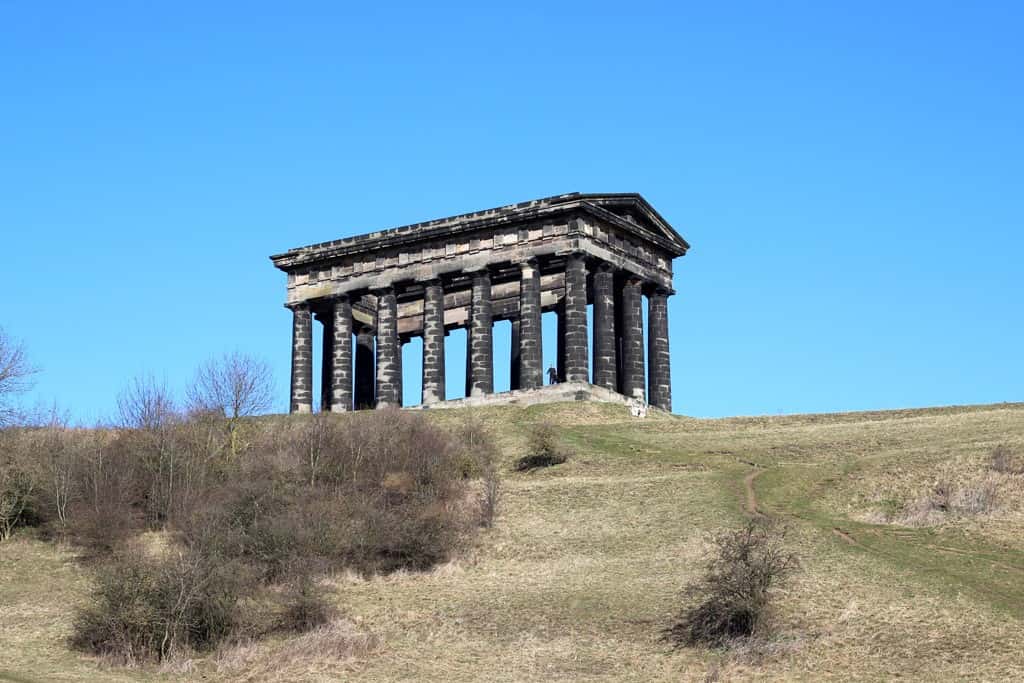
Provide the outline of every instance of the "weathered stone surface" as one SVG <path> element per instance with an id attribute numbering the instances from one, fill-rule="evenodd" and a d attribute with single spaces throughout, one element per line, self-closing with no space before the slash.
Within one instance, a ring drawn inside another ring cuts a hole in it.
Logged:
<path id="1" fill-rule="evenodd" d="M 511 320 L 510 359 L 510 390 L 518 390 L 520 387 L 519 383 L 521 362 L 520 359 L 520 322 L 518 318 Z"/>
<path id="2" fill-rule="evenodd" d="M 469 364 L 470 375 L 468 396 L 493 393 L 493 324 L 491 304 L 491 282 L 489 273 L 485 270 L 473 273 L 471 316 L 468 338 Z"/>
<path id="3" fill-rule="evenodd" d="M 334 337 L 333 328 L 333 308 L 315 316 L 322 326 L 321 345 L 321 383 L 320 410 L 325 412 L 331 409 L 332 390 L 333 344 Z"/>
<path id="4" fill-rule="evenodd" d="M 377 355 L 376 408 L 392 407 L 400 407 L 402 403 L 401 388 L 401 348 L 397 328 L 397 302 L 394 288 L 386 288 L 376 292 L 378 304 L 377 311 L 377 336 L 376 343 Z"/>
<path id="5" fill-rule="evenodd" d="M 427 405 L 445 400 L 445 358 L 444 291 L 440 278 L 427 282 L 424 291 L 423 324 L 422 396 L 422 404 Z"/>
<path id="6" fill-rule="evenodd" d="M 593 327 L 594 356 L 593 361 L 593 383 L 615 392 L 618 388 L 617 369 L 614 301 L 615 297 L 613 268 L 608 263 L 599 263 L 593 274 L 593 312 L 594 316 Z"/>
<path id="7" fill-rule="evenodd" d="M 356 339 L 355 360 L 355 409 L 362 409 L 373 408 L 376 402 L 375 391 L 376 376 L 375 365 L 375 334 L 371 328 L 364 326 L 359 329 Z"/>
<path id="8" fill-rule="evenodd" d="M 628 397 L 644 401 L 645 396 L 644 355 L 641 281 L 637 278 L 630 276 L 625 278 L 622 285 L 620 327 L 622 357 L 621 378 L 621 392 Z"/>
<path id="9" fill-rule="evenodd" d="M 347 295 L 334 299 L 332 315 L 332 340 L 331 347 L 332 353 L 331 374 L 329 384 L 331 388 L 330 411 L 335 412 L 344 412 L 353 409 L 352 340 L 352 322 L 351 305 Z"/>
<path id="10" fill-rule="evenodd" d="M 536 260 L 532 259 L 522 264 L 522 275 L 520 285 L 520 316 L 518 322 L 518 340 L 519 356 L 517 388 L 532 389 L 543 385 L 542 351 L 540 271 Z"/>
<path id="11" fill-rule="evenodd" d="M 532 201 L 290 250 L 271 259 L 287 276 L 287 304 L 293 311 L 292 412 L 312 410 L 312 313 L 324 324 L 321 408 L 335 411 L 402 404 L 402 343 L 423 335 L 423 404 L 432 406 L 445 402 L 445 334 L 455 328 L 467 328 L 466 393 L 475 400 L 494 391 L 493 322 L 507 319 L 512 323 L 511 389 L 526 392 L 543 386 L 546 376 L 541 344 L 542 312 L 558 312 L 557 378 L 574 386 L 591 381 L 591 360 L 588 335 L 588 304 L 594 304 L 592 382 L 604 390 L 621 392 L 635 402 L 647 395 L 658 406 L 671 406 L 668 353 L 667 296 L 671 295 L 672 259 L 685 253 L 689 245 L 637 194 L 573 194 Z M 650 335 L 648 341 L 649 371 L 645 377 L 641 290 L 649 294 Z"/>
<path id="12" fill-rule="evenodd" d="M 585 255 L 578 252 L 570 255 L 566 266 L 564 355 L 565 353 L 565 382 L 589 382 L 589 363 L 587 327 L 587 277 Z"/>
<path id="13" fill-rule="evenodd" d="M 305 304 L 292 305 L 293 321 L 292 334 L 291 385 L 290 408 L 291 413 L 312 412 L 312 319 L 310 307 Z"/>
<path id="14" fill-rule="evenodd" d="M 648 294 L 648 400 L 652 405 L 667 411 L 671 411 L 671 384 L 668 317 L 668 291 L 662 288 L 656 288 Z"/>

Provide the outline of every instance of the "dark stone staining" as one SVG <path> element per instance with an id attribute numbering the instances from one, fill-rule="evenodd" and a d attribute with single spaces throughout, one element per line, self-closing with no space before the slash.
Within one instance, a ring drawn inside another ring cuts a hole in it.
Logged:
<path id="1" fill-rule="evenodd" d="M 628 277 L 623 280 L 621 299 L 621 327 L 620 331 L 622 355 L 621 379 L 621 393 L 631 398 L 644 399 L 644 358 L 641 281 L 636 278 Z"/>
<path id="2" fill-rule="evenodd" d="M 648 400 L 650 404 L 671 412 L 671 385 L 668 318 L 668 291 L 662 288 L 656 288 L 648 294 L 648 326 L 649 330 L 648 349 Z"/>
<path id="3" fill-rule="evenodd" d="M 520 387 L 520 369 L 521 365 L 520 358 L 520 321 L 516 319 L 511 320 L 510 366 L 510 390 L 518 390 Z"/>
<path id="4" fill-rule="evenodd" d="M 388 288 L 377 292 L 377 345 L 376 406 L 380 408 L 401 406 L 401 348 L 398 332 L 397 298 L 394 288 Z"/>
<path id="5" fill-rule="evenodd" d="M 589 382 L 587 324 L 587 291 L 586 284 L 587 276 L 584 254 L 574 253 L 567 260 L 565 275 L 565 331 L 564 336 L 565 352 L 565 382 Z"/>
<path id="6" fill-rule="evenodd" d="M 470 368 L 469 396 L 493 393 L 493 328 L 490 274 L 484 270 L 473 274 L 469 335 Z"/>
<path id="7" fill-rule="evenodd" d="M 617 392 L 617 359 L 616 342 L 614 274 L 610 265 L 602 262 L 593 274 L 593 311 L 594 315 L 593 332 L 594 352 L 593 367 L 593 384 L 612 390 Z"/>
<path id="8" fill-rule="evenodd" d="M 422 404 L 427 405 L 445 400 L 445 364 L 444 291 L 440 280 L 432 280 L 426 284 L 424 291 L 422 381 Z"/>
<path id="9" fill-rule="evenodd" d="M 325 412 L 331 410 L 332 391 L 333 343 L 334 339 L 333 326 L 333 309 L 316 315 L 322 326 L 322 335 L 321 354 L 322 358 L 321 369 L 321 387 L 320 410 Z"/>
<path id="10" fill-rule="evenodd" d="M 532 389 L 543 385 L 542 367 L 541 326 L 541 297 L 540 272 L 536 261 L 532 260 L 522 265 L 522 276 L 520 282 L 520 318 L 518 322 L 518 337 L 519 359 L 517 388 Z"/>
<path id="11" fill-rule="evenodd" d="M 365 409 L 375 407 L 375 335 L 373 329 L 363 326 L 356 336 L 355 359 L 355 409 Z"/>
<path id="12" fill-rule="evenodd" d="M 291 411 L 312 411 L 312 308 L 324 324 L 321 408 L 334 411 L 402 404 L 401 341 L 423 335 L 423 404 L 445 400 L 445 317 L 467 328 L 466 395 L 493 393 L 493 320 L 506 319 L 512 322 L 511 389 L 540 387 L 545 376 L 541 339 L 542 311 L 555 311 L 558 316 L 556 376 L 560 381 L 587 382 L 591 375 L 587 328 L 587 301 L 594 303 L 592 381 L 596 385 L 641 399 L 647 394 L 652 404 L 667 409 L 671 403 L 666 297 L 671 293 L 672 259 L 685 253 L 689 245 L 637 194 L 582 195 L 573 193 L 297 249 L 272 257 L 274 264 L 288 274 L 288 301 L 293 313 Z M 645 379 L 641 286 L 648 295 L 649 336 L 647 349 L 648 373 Z"/>
<path id="13" fill-rule="evenodd" d="M 292 306 L 293 315 L 290 412 L 294 413 L 299 412 L 312 412 L 312 318 L 310 308 L 306 303 Z"/>
<path id="14" fill-rule="evenodd" d="M 566 321 L 564 301 L 564 294 L 562 299 L 556 307 L 555 311 L 556 315 L 556 364 L 555 362 L 556 375 L 559 382 L 566 382 L 566 350 L 565 341 Z"/>
<path id="15" fill-rule="evenodd" d="M 331 391 L 330 408 L 332 412 L 344 412 L 353 408 L 352 343 L 352 322 L 351 304 L 348 297 L 340 297 L 333 302 L 332 329 L 332 357 L 330 383 Z"/>

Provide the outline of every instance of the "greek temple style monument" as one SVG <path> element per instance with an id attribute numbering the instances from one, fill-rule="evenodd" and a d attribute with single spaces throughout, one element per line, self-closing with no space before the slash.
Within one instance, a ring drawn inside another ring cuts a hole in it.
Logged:
<path id="1" fill-rule="evenodd" d="M 402 344 L 419 335 L 423 338 L 422 404 L 429 407 L 445 400 L 445 342 L 449 330 L 467 328 L 466 397 L 494 394 L 493 323 L 505 319 L 512 323 L 511 396 L 544 387 L 541 339 L 541 313 L 554 310 L 558 318 L 558 381 L 594 390 L 595 395 L 620 395 L 671 410 L 668 298 L 672 293 L 672 261 L 687 252 L 689 245 L 639 194 L 588 194 L 572 193 L 301 247 L 270 257 L 275 266 L 287 274 L 287 306 L 293 313 L 290 412 L 313 410 L 313 317 L 323 322 L 321 409 L 334 411 L 402 405 Z M 646 296 L 648 326 L 646 387 L 645 383 L 645 346 L 642 308 Z M 593 374 L 588 343 L 588 304 L 592 304 Z"/>

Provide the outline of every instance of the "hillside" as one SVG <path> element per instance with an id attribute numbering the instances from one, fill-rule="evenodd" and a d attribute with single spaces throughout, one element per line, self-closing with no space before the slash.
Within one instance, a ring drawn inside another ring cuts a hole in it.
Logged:
<path id="1" fill-rule="evenodd" d="M 341 574 L 328 581 L 355 637 L 281 639 L 158 670 L 113 669 L 66 649 L 71 607 L 83 599 L 89 582 L 71 553 L 24 535 L 0 546 L 0 680 L 336 680 L 351 675 L 363 680 L 882 680 L 891 678 L 1001 680 L 1024 679 L 1024 474 L 992 470 L 988 458 L 1000 443 L 1024 456 L 1024 404 L 863 413 L 702 420 L 661 415 L 634 421 L 621 406 L 569 403 L 527 408 L 475 408 L 497 434 L 509 464 L 522 451 L 524 423 L 547 418 L 560 425 L 577 454 L 565 465 L 528 474 L 506 473 L 501 517 L 466 557 L 425 574 L 405 573 L 370 579 Z M 759 652 L 671 651 L 658 636 L 675 611 L 680 587 L 697 570 L 708 532 L 740 524 L 749 513 L 778 517 L 788 522 L 802 568 L 780 596 L 777 639 Z M 947 493 L 948 509 L 923 506 L 938 490 Z M 460 410 L 429 412 L 439 422 L 459 420 Z"/>

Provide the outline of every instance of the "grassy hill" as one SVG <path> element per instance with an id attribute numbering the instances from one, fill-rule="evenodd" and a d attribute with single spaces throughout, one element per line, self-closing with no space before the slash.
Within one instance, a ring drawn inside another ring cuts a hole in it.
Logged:
<path id="1" fill-rule="evenodd" d="M 530 473 L 506 473 L 501 516 L 465 557 L 425 574 L 400 573 L 372 579 L 335 575 L 328 582 L 348 621 L 331 632 L 271 640 L 157 670 L 112 669 L 66 648 L 72 606 L 84 600 L 89 580 L 70 553 L 24 535 L 0 546 L 0 680 L 336 680 L 350 676 L 365 680 L 809 680 L 1021 680 L 1024 672 L 1024 474 L 993 470 L 989 456 L 1000 443 L 1024 456 L 1024 404 L 865 413 L 702 420 L 659 415 L 636 421 L 620 406 L 569 403 L 527 408 L 474 408 L 496 432 L 509 465 L 523 450 L 525 424 L 546 418 L 558 424 L 577 454 L 565 465 Z M 679 589 L 698 569 L 709 532 L 741 524 L 752 513 L 786 520 L 802 569 L 780 594 L 777 638 L 756 652 L 671 651 L 658 637 L 677 609 Z M 435 411 L 430 418 L 446 423 L 459 419 L 459 411 Z"/>

